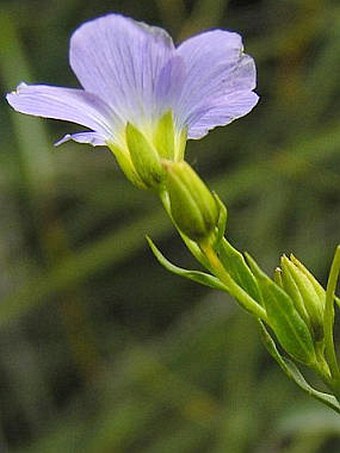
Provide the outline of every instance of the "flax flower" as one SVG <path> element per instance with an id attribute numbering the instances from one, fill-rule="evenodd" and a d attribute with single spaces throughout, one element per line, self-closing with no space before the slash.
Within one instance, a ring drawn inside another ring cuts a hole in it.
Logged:
<path id="1" fill-rule="evenodd" d="M 254 92 L 256 81 L 256 72 L 253 58 L 243 53 L 242 39 L 237 33 L 215 29 L 188 39 L 176 47 L 167 32 L 160 28 L 147 25 L 117 14 L 110 14 L 81 25 L 72 35 L 70 45 L 70 65 L 82 88 L 68 88 L 45 85 L 28 85 L 22 82 L 14 92 L 7 94 L 8 103 L 17 111 L 31 115 L 68 121 L 83 126 L 89 130 L 66 135 L 58 144 L 71 139 L 77 142 L 108 146 L 114 153 L 123 167 L 130 158 L 126 138 L 126 126 L 131 123 L 149 141 L 157 145 L 156 135 L 169 135 L 169 126 L 173 137 L 173 151 L 165 157 L 175 160 L 183 159 L 185 139 L 200 139 L 216 126 L 223 126 L 248 113 L 257 103 L 258 97 Z M 162 119 L 168 118 L 161 127 Z"/>

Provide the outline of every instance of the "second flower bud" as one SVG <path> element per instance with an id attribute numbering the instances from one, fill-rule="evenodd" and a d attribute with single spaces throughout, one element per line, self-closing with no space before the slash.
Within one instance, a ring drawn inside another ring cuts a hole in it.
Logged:
<path id="1" fill-rule="evenodd" d="M 169 198 L 172 217 L 181 231 L 193 241 L 199 242 L 209 238 L 214 233 L 218 223 L 220 212 L 219 205 L 214 195 L 194 170 L 185 161 L 177 162 L 162 161 L 166 173 L 165 184 Z"/>

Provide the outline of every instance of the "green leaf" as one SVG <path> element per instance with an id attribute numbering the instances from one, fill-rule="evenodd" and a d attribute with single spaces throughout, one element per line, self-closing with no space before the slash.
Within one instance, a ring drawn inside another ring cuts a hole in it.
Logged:
<path id="1" fill-rule="evenodd" d="M 262 338 L 266 348 L 271 355 L 277 362 L 286 375 L 298 385 L 301 389 L 314 398 L 318 400 L 324 404 L 328 406 L 340 414 L 340 405 L 336 398 L 332 395 L 319 391 L 311 387 L 295 364 L 288 359 L 283 357 L 280 353 L 273 339 L 266 328 L 263 322 L 259 321 L 261 328 L 261 332 Z"/>
<path id="2" fill-rule="evenodd" d="M 169 271 L 175 274 L 188 279 L 205 286 L 215 289 L 226 291 L 226 288 L 218 279 L 211 275 L 200 271 L 192 270 L 188 270 L 177 266 L 173 264 L 168 260 L 164 256 L 148 236 L 146 238 L 152 251 L 156 258 L 163 267 Z"/>
<path id="3" fill-rule="evenodd" d="M 220 245 L 217 249 L 219 257 L 224 267 L 236 283 L 256 301 L 263 306 L 261 299 L 261 293 L 257 282 L 254 276 L 246 262 L 243 255 L 233 247 L 231 245 L 224 237 L 220 242 Z"/>
<path id="4" fill-rule="evenodd" d="M 270 325 L 283 348 L 293 357 L 297 360 L 305 364 L 310 364 L 316 361 L 314 346 L 311 334 L 306 324 L 296 309 L 292 300 L 285 291 L 284 291 L 262 271 L 253 259 L 246 253 L 247 260 L 259 284 Z"/>

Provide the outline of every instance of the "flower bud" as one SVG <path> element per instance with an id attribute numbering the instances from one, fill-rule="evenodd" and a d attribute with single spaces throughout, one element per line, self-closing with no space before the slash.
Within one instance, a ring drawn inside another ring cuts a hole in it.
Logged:
<path id="1" fill-rule="evenodd" d="M 152 124 L 146 122 L 145 127 L 138 127 L 128 122 L 120 139 L 119 144 L 111 142 L 107 143 L 110 149 L 116 158 L 120 167 L 128 179 L 136 186 L 143 189 L 153 188 L 158 189 L 162 186 L 162 182 L 165 176 L 165 170 L 160 160 L 179 161 L 183 160 L 187 138 L 187 130 L 185 127 L 181 128 L 176 127 L 172 110 L 169 110 L 164 113 Z"/>
<path id="2" fill-rule="evenodd" d="M 282 270 L 281 277 L 282 287 L 290 296 L 294 302 L 296 308 L 312 330 L 314 339 L 318 341 L 322 340 L 324 336 L 323 322 L 324 318 L 325 298 L 325 292 L 321 286 L 307 269 L 294 257 L 294 262 L 286 256 L 282 256 L 280 264 Z"/>
<path id="3" fill-rule="evenodd" d="M 218 204 L 213 194 L 192 168 L 185 161 L 177 162 L 164 161 L 163 164 L 167 174 L 165 185 L 169 196 L 172 216 L 180 230 L 191 239 L 198 242 L 209 237 L 215 230 L 218 224 L 219 216 L 219 209 Z"/>
<path id="4" fill-rule="evenodd" d="M 277 268 L 275 272 L 275 282 L 270 279 L 260 268 L 254 260 L 246 253 L 247 261 L 258 283 L 262 296 L 263 303 L 268 317 L 268 324 L 275 334 L 284 350 L 301 363 L 308 365 L 315 363 L 316 358 L 315 345 L 313 339 L 313 333 L 308 324 L 303 318 L 299 312 L 292 297 L 285 291 L 281 287 L 283 273 Z"/>

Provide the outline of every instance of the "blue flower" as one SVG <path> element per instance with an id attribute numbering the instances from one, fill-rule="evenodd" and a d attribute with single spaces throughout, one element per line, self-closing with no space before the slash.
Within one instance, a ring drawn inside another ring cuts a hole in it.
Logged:
<path id="1" fill-rule="evenodd" d="M 167 32 L 157 27 L 152 27 L 117 14 L 110 14 L 83 24 L 72 35 L 70 45 L 70 64 L 81 85 L 80 89 L 20 83 L 16 91 L 7 95 L 8 102 L 17 111 L 31 115 L 68 121 L 87 127 L 89 131 L 67 134 L 58 144 L 71 139 L 77 142 L 109 146 L 120 162 L 130 158 L 126 139 L 126 125 L 131 124 L 151 142 L 155 143 L 155 135 L 171 123 L 174 138 L 173 155 L 167 157 L 177 161 L 183 159 L 185 139 L 200 139 L 216 126 L 223 126 L 248 113 L 257 103 L 258 97 L 254 90 L 256 82 L 256 71 L 253 58 L 243 53 L 242 38 L 236 33 L 220 30 L 212 30 L 190 38 L 176 47 Z"/>

